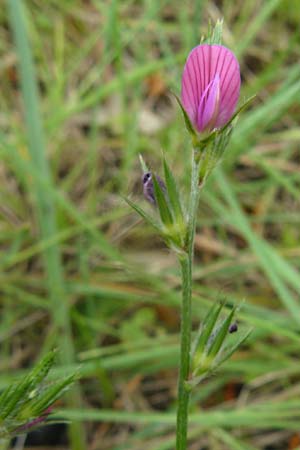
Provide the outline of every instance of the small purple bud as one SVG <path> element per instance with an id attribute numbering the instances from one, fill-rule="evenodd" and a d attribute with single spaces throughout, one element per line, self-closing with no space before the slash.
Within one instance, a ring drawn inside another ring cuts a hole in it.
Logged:
<path id="1" fill-rule="evenodd" d="M 215 128 L 219 128 L 223 126 L 229 121 L 233 114 L 240 94 L 240 84 L 241 82 L 239 64 L 234 54 L 228 49 L 221 45 L 200 44 L 190 52 L 183 71 L 182 80 L 181 98 L 184 108 L 196 130 L 199 132 L 210 132 Z"/>
<path id="2" fill-rule="evenodd" d="M 143 188 L 143 192 L 145 197 L 151 204 L 155 205 L 156 203 L 153 183 L 152 176 L 151 172 L 147 172 L 142 176 Z M 162 179 L 157 175 L 156 174 L 156 179 L 162 190 L 166 193 L 166 187 Z"/>
<path id="3" fill-rule="evenodd" d="M 230 332 L 228 333 L 234 333 L 238 331 L 238 324 L 235 322 L 231 324 L 228 331 Z"/>

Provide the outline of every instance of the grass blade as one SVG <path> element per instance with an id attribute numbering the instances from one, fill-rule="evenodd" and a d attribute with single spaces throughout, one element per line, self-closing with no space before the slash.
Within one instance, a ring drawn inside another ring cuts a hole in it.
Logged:
<path id="1" fill-rule="evenodd" d="M 50 170 L 46 156 L 46 148 L 39 103 L 37 83 L 31 50 L 25 25 L 25 13 L 23 0 L 8 0 L 10 24 L 14 35 L 19 66 L 21 88 L 24 105 L 30 156 L 35 167 L 42 177 L 51 184 Z M 68 303 L 65 292 L 64 277 L 59 247 L 54 245 L 43 252 L 43 257 L 49 296 L 52 304 L 52 318 L 59 332 L 59 342 L 63 356 L 70 365 L 74 359 L 74 351 L 71 328 Z M 53 199 L 47 190 L 35 185 L 33 189 L 35 196 L 35 209 L 39 224 L 41 238 L 54 237 L 57 233 L 56 217 Z M 81 425 L 71 426 L 72 449 L 81 450 L 85 448 L 84 432 Z M 74 390 L 69 398 L 69 405 L 78 406 L 80 401 L 80 394 L 78 390 Z"/>

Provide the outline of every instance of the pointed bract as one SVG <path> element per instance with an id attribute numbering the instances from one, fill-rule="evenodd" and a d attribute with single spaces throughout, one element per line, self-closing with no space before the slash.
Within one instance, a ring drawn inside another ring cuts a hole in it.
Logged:
<path id="1" fill-rule="evenodd" d="M 240 71 L 238 62 L 234 54 L 228 49 L 221 45 L 215 45 L 203 44 L 196 47 L 190 52 L 185 65 L 182 78 L 181 98 L 183 106 L 191 121 L 191 122 L 198 132 L 206 132 L 224 126 L 230 119 L 234 112 L 240 93 Z"/>

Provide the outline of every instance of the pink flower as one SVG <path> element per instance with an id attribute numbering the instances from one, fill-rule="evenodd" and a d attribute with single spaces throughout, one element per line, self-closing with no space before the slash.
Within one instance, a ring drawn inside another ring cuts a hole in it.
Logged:
<path id="1" fill-rule="evenodd" d="M 239 64 L 234 54 L 228 49 L 221 45 L 214 45 L 204 44 L 196 47 L 191 51 L 187 59 L 183 72 L 182 80 L 181 101 L 193 125 L 198 132 L 209 132 L 215 128 L 219 128 L 226 124 L 233 115 L 240 93 L 240 73 Z"/>

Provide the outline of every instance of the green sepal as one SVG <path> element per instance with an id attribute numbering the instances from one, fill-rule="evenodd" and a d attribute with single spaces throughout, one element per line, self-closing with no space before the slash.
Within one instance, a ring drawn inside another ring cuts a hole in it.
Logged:
<path id="1" fill-rule="evenodd" d="M 184 108 L 179 97 L 174 93 L 173 94 L 177 101 L 181 109 L 184 119 L 187 131 L 188 131 L 192 138 L 193 143 L 194 142 L 197 142 L 198 139 L 196 130 L 194 128 L 187 113 Z"/>
<path id="2" fill-rule="evenodd" d="M 190 390 L 218 368 L 222 363 L 228 359 L 247 338 L 250 334 L 251 330 L 241 336 L 237 333 L 229 333 L 230 324 L 233 322 L 233 318 L 238 308 L 234 307 L 222 322 L 218 324 L 218 320 L 225 303 L 223 300 L 220 304 L 214 304 L 208 312 L 198 333 L 194 342 L 191 354 L 191 360 L 192 378 L 186 382 L 186 389 Z"/>
<path id="3" fill-rule="evenodd" d="M 211 173 L 218 163 L 222 157 L 224 153 L 228 143 L 232 130 L 232 128 L 228 128 L 221 134 L 217 134 L 212 141 L 208 142 L 206 146 L 205 150 L 198 154 L 198 158 L 197 159 L 199 164 L 198 181 L 198 185 L 203 185 L 207 178 Z"/>
<path id="4" fill-rule="evenodd" d="M 150 215 L 136 204 L 129 199 L 130 198 L 123 197 L 124 199 L 130 207 L 136 211 L 148 224 L 155 228 L 156 231 L 161 235 L 163 234 L 163 230 L 159 223 L 154 220 Z"/>
<path id="5" fill-rule="evenodd" d="M 165 193 L 158 182 L 154 174 L 152 174 L 154 193 L 156 203 L 160 217 L 161 222 L 156 221 L 154 218 L 139 206 L 126 197 L 123 197 L 127 204 L 139 214 L 147 223 L 153 227 L 164 240 L 167 245 L 179 254 L 183 251 L 185 239 L 185 225 L 177 223 L 174 219 L 174 216 L 168 196 L 168 192 Z M 171 181 L 168 179 L 167 184 Z"/>
<path id="6" fill-rule="evenodd" d="M 168 228 L 168 227 L 173 225 L 174 221 L 172 215 L 169 204 L 167 200 L 164 192 L 157 180 L 156 176 L 153 173 L 152 176 L 154 191 L 155 198 L 158 208 L 161 220 L 164 225 Z"/>
<path id="7" fill-rule="evenodd" d="M 226 336 L 227 338 L 229 328 L 236 310 L 236 308 L 233 308 L 230 313 L 220 326 L 216 331 L 211 343 L 209 343 L 209 348 L 207 353 L 208 357 L 214 359 L 215 357 L 218 353 L 225 340 Z"/>
<path id="8" fill-rule="evenodd" d="M 216 22 L 215 26 L 213 28 L 211 22 L 209 22 L 208 29 L 207 38 L 201 40 L 201 43 L 206 43 L 211 45 L 216 44 L 221 45 L 222 43 L 222 37 L 223 23 L 223 19 L 218 19 Z"/>
<path id="9" fill-rule="evenodd" d="M 143 158 L 141 154 L 139 154 L 139 158 L 141 166 L 143 173 L 145 173 L 149 172 L 149 169 Z"/>
<path id="10" fill-rule="evenodd" d="M 211 375 L 227 360 L 232 356 L 235 352 L 247 339 L 253 330 L 250 329 L 240 337 L 239 336 L 237 340 L 234 345 L 228 345 L 227 349 L 226 346 L 220 355 L 212 361 L 210 367 L 207 369 L 200 370 L 194 375 L 192 379 L 186 382 L 186 390 L 190 391 L 210 375 Z"/>
<path id="11" fill-rule="evenodd" d="M 173 216 L 177 225 L 180 230 L 185 226 L 185 222 L 182 205 L 181 204 L 180 196 L 176 181 L 169 167 L 165 158 L 163 158 L 165 180 L 169 201 Z"/>
<path id="12" fill-rule="evenodd" d="M 225 346 L 222 351 L 222 353 L 218 356 L 216 360 L 216 364 L 215 368 L 219 366 L 224 362 L 231 357 L 234 352 L 243 344 L 253 331 L 254 330 L 250 329 L 242 336 L 238 338 L 236 342 L 232 345 Z"/>
<path id="13" fill-rule="evenodd" d="M 237 110 L 230 119 L 222 128 L 216 129 L 211 132 L 207 135 L 207 134 L 201 137 L 201 135 L 197 135 L 197 139 L 193 142 L 195 150 L 197 150 L 200 154 L 210 143 L 214 142 L 217 137 L 221 135 L 229 128 L 230 128 L 234 121 L 240 113 L 248 107 L 250 103 L 254 100 L 256 96 L 255 95 L 248 98 Z"/>
<path id="14" fill-rule="evenodd" d="M 254 95 L 245 100 L 245 101 L 237 110 L 230 119 L 219 131 L 220 133 L 224 131 L 227 127 L 233 123 L 233 122 L 241 112 L 245 110 L 256 97 L 256 95 Z"/>
<path id="15" fill-rule="evenodd" d="M 210 336 L 216 323 L 220 313 L 223 307 L 223 303 L 218 304 L 214 304 L 208 312 L 203 322 L 200 327 L 195 340 L 193 344 L 192 357 L 194 357 L 194 365 L 197 366 L 201 359 L 201 357 L 204 351 Z"/>

